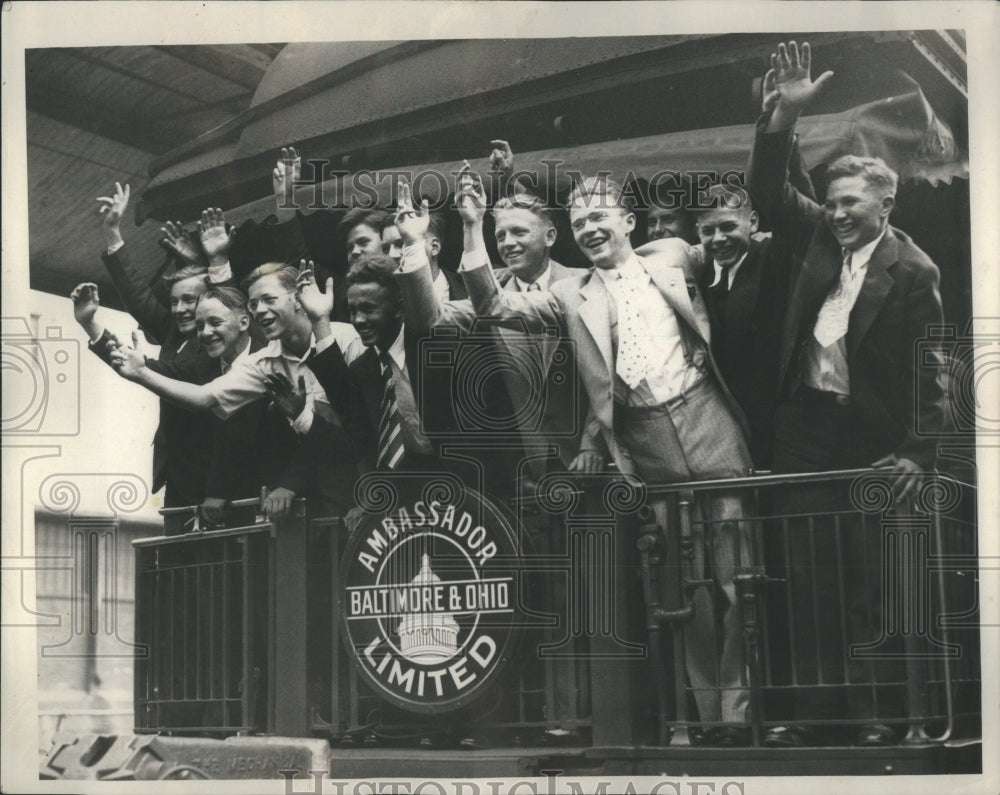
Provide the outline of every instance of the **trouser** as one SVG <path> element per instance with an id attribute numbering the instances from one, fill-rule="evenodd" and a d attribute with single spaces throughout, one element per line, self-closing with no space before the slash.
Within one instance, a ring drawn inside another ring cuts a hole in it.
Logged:
<path id="1" fill-rule="evenodd" d="M 850 480 L 810 485 L 788 486 L 775 491 L 773 508 L 777 516 L 787 516 L 785 534 L 768 545 L 779 558 L 766 561 L 772 572 L 788 579 L 787 602 L 771 613 L 779 618 L 772 639 L 771 658 L 786 665 L 777 667 L 779 678 L 787 680 L 795 674 L 795 716 L 798 720 L 844 718 L 870 719 L 900 714 L 901 700 L 885 690 L 876 711 L 876 682 L 900 681 L 904 678 L 899 661 L 862 658 L 850 648 L 878 638 L 882 622 L 882 528 L 877 519 L 866 519 L 850 501 Z M 776 436 L 773 466 L 775 472 L 804 472 L 867 467 L 881 455 L 864 433 L 850 405 L 842 405 L 823 394 L 803 389 L 797 398 L 779 405 L 775 419 Z M 777 524 L 767 529 L 770 534 L 780 532 Z"/>
<path id="2" fill-rule="evenodd" d="M 734 579 L 737 568 L 750 564 L 750 533 L 747 520 L 750 508 L 744 493 L 719 491 L 697 495 L 693 506 L 692 525 L 694 535 L 694 578 L 713 580 L 714 589 L 699 587 L 692 596 L 695 611 L 693 620 L 684 625 L 685 663 L 701 720 L 743 723 L 749 698 L 743 675 L 744 663 L 741 620 Z M 624 408 L 620 439 L 632 459 L 639 475 L 649 482 L 670 482 L 743 476 L 751 462 L 744 435 L 713 382 L 707 378 L 688 391 L 684 398 L 663 406 L 648 408 Z M 651 504 L 661 525 L 668 528 L 665 503 L 661 499 Z"/>

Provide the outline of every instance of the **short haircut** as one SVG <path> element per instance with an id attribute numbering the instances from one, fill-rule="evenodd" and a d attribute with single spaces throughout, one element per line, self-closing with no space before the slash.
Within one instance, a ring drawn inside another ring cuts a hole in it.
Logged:
<path id="1" fill-rule="evenodd" d="M 365 225 L 380 233 L 383 228 L 387 218 L 391 216 L 386 211 L 379 209 L 353 208 L 344 215 L 337 227 L 338 232 L 345 240 L 353 229 L 360 225 Z"/>
<path id="2" fill-rule="evenodd" d="M 898 184 L 898 174 L 879 157 L 861 157 L 853 155 L 847 155 L 839 158 L 829 166 L 826 172 L 827 186 L 836 179 L 855 176 L 862 176 L 870 186 L 883 189 L 887 196 L 895 197 Z"/>
<path id="3" fill-rule="evenodd" d="M 647 187 L 649 210 L 671 210 L 682 213 L 689 213 L 692 187 L 689 180 L 678 174 L 665 174 Z"/>
<path id="4" fill-rule="evenodd" d="M 199 297 L 199 304 L 205 300 L 214 299 L 218 301 L 231 310 L 239 314 L 250 315 L 247 304 L 247 296 L 240 290 L 235 287 L 229 286 L 210 286 L 208 290 Z"/>
<path id="5" fill-rule="evenodd" d="M 705 199 L 701 199 L 701 194 L 697 197 L 695 202 L 690 206 L 689 211 L 696 216 L 711 210 L 729 210 L 733 211 L 742 210 L 749 212 L 753 210 L 753 205 L 749 192 L 739 184 L 716 183 L 708 187 L 704 194 Z"/>
<path id="6" fill-rule="evenodd" d="M 355 285 L 373 283 L 387 288 L 397 302 L 401 300 L 400 288 L 394 275 L 398 268 L 398 264 L 389 257 L 381 254 L 371 254 L 363 257 L 350 267 L 345 280 L 348 288 Z"/>
<path id="7" fill-rule="evenodd" d="M 389 228 L 395 228 L 395 211 L 387 211 L 379 229 L 380 232 L 384 231 Z"/>
<path id="8" fill-rule="evenodd" d="M 534 194 L 519 191 L 509 196 L 501 197 L 495 204 L 492 211 L 495 218 L 498 213 L 508 209 L 521 209 L 530 211 L 546 224 L 553 227 L 557 226 L 554 214 L 551 208 L 547 206 L 543 200 Z"/>
<path id="9" fill-rule="evenodd" d="M 445 240 L 446 224 L 446 217 L 441 213 L 433 212 L 429 214 L 428 231 L 428 237 L 435 237 L 443 244 Z"/>
<path id="10" fill-rule="evenodd" d="M 162 280 L 167 283 L 171 284 L 191 278 L 202 277 L 208 284 L 208 269 L 204 266 L 188 264 L 178 269 L 171 273 L 162 276 Z"/>
<path id="11" fill-rule="evenodd" d="M 627 213 L 635 213 L 635 196 L 625 192 L 624 188 L 621 184 L 607 176 L 603 175 L 587 177 L 574 185 L 567 200 L 567 207 L 579 198 L 589 198 L 593 196 L 604 196 L 610 199 L 613 204 Z"/>
<path id="12" fill-rule="evenodd" d="M 278 262 L 270 262 L 261 265 L 256 268 L 246 277 L 241 286 L 244 293 L 248 293 L 251 286 L 257 281 L 265 276 L 276 275 L 280 283 L 290 291 L 294 291 L 299 274 L 298 268 Z"/>

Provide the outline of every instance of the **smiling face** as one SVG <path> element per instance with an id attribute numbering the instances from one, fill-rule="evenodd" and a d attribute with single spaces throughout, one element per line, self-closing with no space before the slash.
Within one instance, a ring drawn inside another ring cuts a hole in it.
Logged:
<path id="1" fill-rule="evenodd" d="M 258 279 L 250 285 L 248 305 L 254 319 L 268 340 L 278 339 L 294 326 L 297 310 L 297 303 L 292 292 L 282 283 L 277 274 L 269 274 Z"/>
<path id="2" fill-rule="evenodd" d="M 516 207 L 507 207 L 496 212 L 496 222 L 495 235 L 499 253 L 505 265 L 512 270 L 517 277 L 526 282 L 533 282 L 547 268 L 549 252 L 556 239 L 557 232 L 554 226 L 538 215 L 530 210 Z"/>
<path id="3" fill-rule="evenodd" d="M 231 363 L 246 345 L 250 321 L 248 315 L 230 308 L 216 298 L 209 297 L 199 301 L 196 311 L 196 324 L 198 332 L 198 338 L 202 348 L 214 359 L 223 358 Z"/>
<path id="4" fill-rule="evenodd" d="M 382 254 L 389 257 L 397 264 L 401 261 L 402 251 L 402 241 L 397 227 L 393 224 L 384 228 L 381 233 L 381 248 Z"/>
<path id="5" fill-rule="evenodd" d="M 372 227 L 363 223 L 359 223 L 348 232 L 346 239 L 346 245 L 349 265 L 352 265 L 366 255 L 381 253 L 382 240 L 380 233 Z"/>
<path id="6" fill-rule="evenodd" d="M 636 219 L 634 214 L 621 208 L 606 195 L 595 192 L 588 195 L 576 195 L 570 206 L 570 220 L 574 238 L 582 251 L 595 266 L 606 269 L 616 267 L 624 263 L 632 252 L 630 234 L 635 227 Z"/>
<path id="7" fill-rule="evenodd" d="M 679 238 L 685 241 L 690 234 L 691 222 L 687 214 L 681 210 L 654 206 L 649 209 L 647 217 L 647 236 L 650 241 L 669 238 Z"/>
<path id="8" fill-rule="evenodd" d="M 698 216 L 696 227 L 701 242 L 718 265 L 727 268 L 736 264 L 748 250 L 752 234 L 757 231 L 758 221 L 756 213 L 746 208 L 740 209 L 730 209 L 718 208 L 701 212 Z"/>
<path id="9" fill-rule="evenodd" d="M 208 289 L 204 277 L 195 276 L 172 283 L 170 291 L 170 311 L 180 333 L 185 336 L 190 336 L 196 333 L 195 312 L 199 297 Z"/>
<path id="10" fill-rule="evenodd" d="M 863 175 L 835 178 L 829 185 L 824 206 L 824 214 L 826 222 L 841 246 L 852 251 L 862 247 L 876 238 L 886 227 L 889 214 L 894 204 L 894 199 L 875 186 L 871 185 Z"/>
<path id="11" fill-rule="evenodd" d="M 347 299 L 351 322 L 365 346 L 377 345 L 380 350 L 389 350 L 399 333 L 403 319 L 402 308 L 397 296 L 386 287 L 376 282 L 362 282 L 349 285 Z"/>

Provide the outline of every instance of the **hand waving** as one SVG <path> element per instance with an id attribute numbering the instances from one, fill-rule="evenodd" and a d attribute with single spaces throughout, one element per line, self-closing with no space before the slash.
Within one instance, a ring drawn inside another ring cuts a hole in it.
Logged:
<path id="1" fill-rule="evenodd" d="M 811 78 L 811 46 L 805 41 L 802 46 L 801 51 L 795 41 L 791 41 L 787 46 L 783 43 L 779 44 L 776 52 L 771 54 L 770 59 L 771 67 L 765 76 L 763 89 L 765 109 L 770 103 L 775 110 L 775 114 L 781 114 L 782 122 L 786 119 L 793 121 L 814 98 L 833 75 L 833 71 L 826 71 L 814 81 Z"/>
<path id="2" fill-rule="evenodd" d="M 286 376 L 280 373 L 273 373 L 265 376 L 265 385 L 270 395 L 274 407 L 289 419 L 293 420 L 299 416 L 306 404 L 304 375 L 299 375 L 298 386 L 294 387 Z"/>
<path id="3" fill-rule="evenodd" d="M 199 259 L 199 253 L 189 234 L 184 228 L 183 223 L 179 221 L 173 222 L 168 221 L 159 231 L 164 235 L 160 242 L 161 247 L 173 253 L 181 260 L 189 264 L 197 264 Z"/>
<path id="4" fill-rule="evenodd" d="M 300 181 L 301 173 L 301 158 L 294 147 L 281 148 L 281 159 L 277 161 L 272 173 L 272 186 L 278 209 L 292 209 L 295 184 Z"/>
<path id="5" fill-rule="evenodd" d="M 414 209 L 413 201 L 410 187 L 406 179 L 400 180 L 397 201 L 397 210 L 394 221 L 404 246 L 411 245 L 425 238 L 429 224 L 430 217 L 427 199 L 423 200 L 419 208 Z"/>
<path id="6" fill-rule="evenodd" d="M 129 380 L 137 380 L 145 366 L 145 358 L 142 352 L 142 347 L 138 331 L 132 331 L 132 347 L 120 346 L 111 353 L 111 360 L 120 375 Z"/>
<path id="7" fill-rule="evenodd" d="M 100 306 L 100 301 L 97 284 L 92 283 L 81 283 L 72 290 L 70 297 L 74 305 L 74 316 L 77 322 L 86 329 L 91 322 Z"/>
<path id="8" fill-rule="evenodd" d="M 513 171 L 514 156 L 510 146 L 507 141 L 500 139 L 495 139 L 490 142 L 492 149 L 489 159 L 489 166 L 491 171 L 502 172 L 509 172 Z"/>
<path id="9" fill-rule="evenodd" d="M 315 281 L 315 267 L 313 261 L 300 260 L 299 275 L 296 284 L 296 296 L 307 316 L 312 323 L 329 318 L 333 310 L 334 298 L 334 281 L 332 277 L 327 278 L 325 292 L 321 291 Z"/>
<path id="10" fill-rule="evenodd" d="M 236 232 L 236 228 L 232 227 L 227 233 L 224 212 L 218 208 L 208 208 L 202 212 L 201 217 L 197 224 L 198 233 L 203 248 L 211 263 L 228 260 L 228 252 Z"/>
<path id="11" fill-rule="evenodd" d="M 455 192 L 456 207 L 464 225 L 471 226 L 481 224 L 486 212 L 486 197 L 479 176 L 473 172 L 468 161 L 464 161 L 463 166 L 456 177 Z"/>
<path id="12" fill-rule="evenodd" d="M 115 194 L 110 197 L 104 196 L 96 198 L 99 203 L 98 212 L 103 216 L 102 223 L 109 247 L 122 241 L 120 230 L 121 220 L 127 208 L 130 197 L 130 187 L 127 183 L 123 188 L 120 182 L 115 182 Z"/>

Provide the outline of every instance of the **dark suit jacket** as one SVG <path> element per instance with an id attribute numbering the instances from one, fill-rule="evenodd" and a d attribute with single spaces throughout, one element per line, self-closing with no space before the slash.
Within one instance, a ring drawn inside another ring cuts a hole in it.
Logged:
<path id="1" fill-rule="evenodd" d="M 724 380 L 733 396 L 745 413 L 750 427 L 750 445 L 755 467 L 761 469 L 769 468 L 773 439 L 773 418 L 776 402 L 781 340 L 788 295 L 788 258 L 780 256 L 780 246 L 773 248 L 771 239 L 760 241 L 752 240 L 745 259 L 737 271 L 726 298 L 724 314 L 716 299 L 718 288 L 710 287 L 715 276 L 715 263 L 709 258 L 702 274 L 700 288 L 706 301 L 712 333 L 712 351 Z"/>
<path id="2" fill-rule="evenodd" d="M 175 406 L 164 400 L 160 400 L 159 424 L 153 442 L 153 492 L 167 485 L 165 505 L 169 506 L 198 504 L 205 498 L 205 484 L 212 451 L 205 441 L 211 438 L 213 422 L 210 412 L 193 412 Z M 121 248 L 112 255 L 104 254 L 102 258 L 127 310 L 151 339 L 160 345 L 159 360 L 149 360 L 153 369 L 161 370 L 160 365 L 178 368 L 186 374 L 185 380 L 195 383 L 206 383 L 218 374 L 217 363 L 198 347 L 197 339 L 186 340 L 180 335 L 168 308 L 159 301 L 143 278 L 131 265 L 126 248 Z M 110 364 L 110 353 L 106 337 L 90 347 L 102 358 Z"/>
<path id="3" fill-rule="evenodd" d="M 938 267 L 902 232 L 890 226 L 872 255 L 862 288 L 850 316 L 846 343 L 852 404 L 863 429 L 881 455 L 892 453 L 911 459 L 926 469 L 933 467 L 936 454 L 935 429 L 940 430 L 943 422 L 944 398 L 940 352 L 924 344 L 920 352 L 926 356 L 918 362 L 918 342 L 927 338 L 928 326 L 942 322 Z M 759 122 L 747 181 L 752 194 L 774 229 L 774 244 L 784 247 L 782 255 L 790 258 L 792 287 L 779 360 L 779 395 L 790 397 L 801 382 L 803 353 L 823 302 L 838 280 L 842 266 L 840 246 L 822 218 L 822 208 L 788 184 L 786 177 L 792 131 L 766 134 L 766 118 Z"/>

